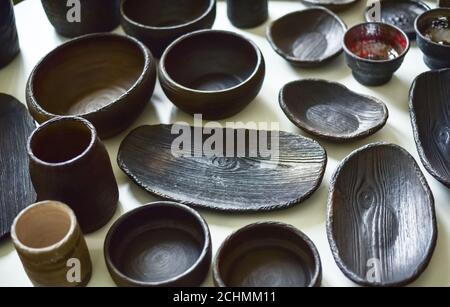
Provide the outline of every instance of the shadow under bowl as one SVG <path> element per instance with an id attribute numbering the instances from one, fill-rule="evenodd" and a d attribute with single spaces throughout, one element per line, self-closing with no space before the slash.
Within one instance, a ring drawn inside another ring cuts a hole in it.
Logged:
<path id="1" fill-rule="evenodd" d="M 162 88 L 169 99 L 179 108 L 189 114 L 202 114 L 204 119 L 221 119 L 229 117 L 238 113 L 248 105 L 258 94 L 261 89 L 265 75 L 265 63 L 262 53 L 254 43 L 238 34 L 226 31 L 216 30 L 202 30 L 183 36 L 170 45 L 162 56 L 160 63 L 159 76 Z"/>
<path id="2" fill-rule="evenodd" d="M 213 26 L 216 16 L 216 0 L 198 0 L 194 1 L 188 0 L 122 0 L 120 11 L 122 27 L 126 33 L 137 38 L 149 47 L 155 57 L 160 58 L 166 48 L 175 40 L 181 36 L 194 31 L 205 29 L 209 29 Z"/>
<path id="3" fill-rule="evenodd" d="M 184 205 L 170 202 L 156 202 L 139 208 L 125 214 L 111 227 L 106 238 L 104 250 L 107 267 L 115 283 L 120 286 L 135 287 L 189 287 L 200 286 L 209 271 L 211 262 L 212 252 L 210 233 L 205 220 L 195 211 Z"/>
<path id="4" fill-rule="evenodd" d="M 26 93 L 27 104 L 34 119 L 40 123 L 59 116 L 80 116 L 90 121 L 95 127 L 100 137 L 105 138 L 111 137 L 123 131 L 137 118 L 151 98 L 156 83 L 156 66 L 155 61 L 147 48 L 134 38 L 113 34 L 91 34 L 74 39 L 56 48 L 41 60 L 32 71 L 27 84 Z"/>

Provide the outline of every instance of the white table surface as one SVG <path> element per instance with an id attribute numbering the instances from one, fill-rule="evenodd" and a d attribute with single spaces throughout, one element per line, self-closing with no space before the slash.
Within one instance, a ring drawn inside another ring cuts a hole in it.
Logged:
<path id="1" fill-rule="evenodd" d="M 218 6 L 217 18 L 214 28 L 240 32 L 257 43 L 263 52 L 267 65 L 266 79 L 261 93 L 245 110 L 226 121 L 258 121 L 279 122 L 281 130 L 307 135 L 292 124 L 283 113 L 278 104 L 278 93 L 282 86 L 289 81 L 306 78 L 321 78 L 341 82 L 355 91 L 375 96 L 385 101 L 389 109 L 390 117 L 385 128 L 373 136 L 351 144 L 340 145 L 318 140 L 328 151 L 329 161 L 323 183 L 310 199 L 292 208 L 283 211 L 246 215 L 225 215 L 219 213 L 200 211 L 209 224 L 212 236 L 214 253 L 230 233 L 248 224 L 259 221 L 280 221 L 294 225 L 306 233 L 314 242 L 319 250 L 323 267 L 323 279 L 322 286 L 355 286 L 339 270 L 331 254 L 326 234 L 325 222 L 326 218 L 326 202 L 330 178 L 338 163 L 352 151 L 366 144 L 379 141 L 391 142 L 403 146 L 419 161 L 413 137 L 408 110 L 408 92 L 413 79 L 419 74 L 427 70 L 419 50 L 414 43 L 400 69 L 389 84 L 376 88 L 367 88 L 356 82 L 344 62 L 343 56 L 330 64 L 318 69 L 299 69 L 292 67 L 272 50 L 265 38 L 265 33 L 267 24 L 249 31 L 242 31 L 233 27 L 226 18 L 225 4 L 221 2 Z M 10 93 L 25 103 L 25 84 L 30 72 L 39 59 L 65 40 L 57 35 L 45 15 L 39 0 L 26 0 L 15 7 L 16 18 L 22 53 L 8 66 L 0 71 L 0 92 Z M 181 120 L 192 123 L 192 117 L 179 111 L 171 104 L 157 84 L 155 93 L 144 112 L 128 131 L 106 142 L 120 190 L 120 203 L 114 221 L 123 213 L 155 199 L 130 181 L 118 167 L 115 161 L 120 142 L 132 128 L 145 124 L 170 123 Z M 421 165 L 423 171 L 435 196 L 439 230 L 438 244 L 429 267 L 412 286 L 450 286 L 450 191 L 429 175 Z M 31 286 L 11 242 L 7 241 L 0 243 L 0 286 Z M 86 237 L 90 250 L 93 263 L 93 274 L 89 286 L 113 286 L 114 284 L 107 271 L 103 256 L 103 243 L 106 234 L 112 222 L 99 231 Z M 304 8 L 299 2 L 270 2 L 270 19 L 273 20 L 293 11 Z M 360 4 L 339 14 L 349 26 L 363 21 L 362 14 L 366 0 L 362 0 Z M 213 286 L 211 273 L 204 286 Z M 435 2 L 427 1 L 432 7 L 436 6 Z"/>

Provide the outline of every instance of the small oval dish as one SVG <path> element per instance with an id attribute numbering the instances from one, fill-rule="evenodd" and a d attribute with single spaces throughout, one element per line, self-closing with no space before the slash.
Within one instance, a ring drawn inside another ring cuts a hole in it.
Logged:
<path id="1" fill-rule="evenodd" d="M 149 47 L 155 57 L 160 58 L 167 46 L 182 35 L 202 29 L 209 29 L 213 26 L 216 16 L 216 0 L 192 0 L 188 1 L 170 0 L 122 0 L 120 10 L 122 27 L 126 33 L 137 38 Z"/>
<path id="2" fill-rule="evenodd" d="M 27 104 L 31 114 L 37 122 L 42 123 L 55 117 L 71 115 L 80 116 L 91 122 L 97 130 L 100 137 L 105 138 L 112 137 L 127 128 L 140 114 L 152 96 L 156 80 L 156 68 L 155 61 L 147 48 L 134 38 L 113 34 L 91 34 L 68 41 L 52 51 L 41 60 L 33 70 L 29 78 L 26 89 Z"/>
<path id="3" fill-rule="evenodd" d="M 246 107 L 258 94 L 261 89 L 265 76 L 265 63 L 262 53 L 254 43 L 238 34 L 226 31 L 216 30 L 204 30 L 188 34 L 180 38 L 168 47 L 160 60 L 159 78 L 163 89 L 169 99 L 180 109 L 190 114 L 202 114 L 204 119 L 221 119 L 229 117 L 238 113 Z"/>
<path id="4" fill-rule="evenodd" d="M 213 277 L 216 286 L 221 287 L 320 287 L 322 277 L 320 256 L 314 244 L 304 233 L 290 225 L 273 222 L 263 222 L 249 225 L 237 231 L 225 240 L 218 252 L 213 265 Z"/>
<path id="5" fill-rule="evenodd" d="M 280 131 L 249 130 L 216 128 L 209 132 L 199 127 L 194 128 L 186 125 L 156 125 L 139 127 L 130 133 L 121 144 L 117 158 L 119 167 L 138 185 L 154 195 L 196 207 L 229 212 L 251 212 L 268 211 L 286 208 L 302 202 L 311 196 L 321 184 L 327 161 L 327 156 L 323 147 L 315 141 L 301 136 Z M 213 143 L 222 149 L 211 149 Z M 195 135 L 195 141 L 190 140 Z"/>
<path id="6" fill-rule="evenodd" d="M 375 143 L 366 146 L 350 154 L 339 166 L 332 177 L 328 203 L 327 226 L 327 233 L 333 255 L 338 266 L 347 277 L 358 284 L 365 286 L 403 286 L 415 281 L 428 266 L 435 249 L 437 238 L 437 226 L 434 205 L 434 198 L 425 178 L 413 157 L 404 149 L 394 144 Z"/>
<path id="7" fill-rule="evenodd" d="M 156 202 L 141 207 L 125 214 L 114 223 L 107 235 L 104 247 L 105 258 L 108 269 L 113 279 L 118 286 L 133 287 L 189 287 L 200 286 L 210 269 L 212 254 L 212 247 L 209 229 L 204 219 L 194 210 L 180 204 L 169 202 Z"/>
<path id="8" fill-rule="evenodd" d="M 413 130 L 416 143 L 420 158 L 427 171 L 443 184 L 450 188 L 450 69 L 431 71 L 424 73 L 417 77 L 412 85 L 410 93 L 410 112 Z"/>
<path id="9" fill-rule="evenodd" d="M 314 6 L 322 6 L 336 11 L 338 10 L 345 9 L 357 3 L 360 0 L 301 0 L 304 4 Z"/>
<path id="10" fill-rule="evenodd" d="M 342 39 L 347 28 L 346 24 L 335 14 L 326 8 L 316 7 L 300 11 L 290 13 L 273 22 L 268 29 L 267 34 L 267 38 L 272 47 L 279 55 L 292 64 L 301 67 L 310 67 L 319 66 L 342 54 Z"/>
<path id="11" fill-rule="evenodd" d="M 281 108 L 289 119 L 298 127 L 313 135 L 336 142 L 341 142 L 354 140 L 363 138 L 375 133 L 384 127 L 388 118 L 388 110 L 383 102 L 373 97 L 365 96 L 355 93 L 339 83 L 313 79 L 290 82 L 284 86 L 280 92 L 279 100 Z"/>
<path id="12" fill-rule="evenodd" d="M 356 80 L 362 84 L 368 86 L 379 86 L 387 83 L 391 80 L 393 75 L 401 66 L 410 47 L 410 41 L 407 35 L 400 29 L 395 26 L 384 23 L 376 22 L 369 22 L 357 25 L 348 30 L 344 37 L 344 43 L 345 57 L 347 64 L 352 70 L 353 75 Z"/>

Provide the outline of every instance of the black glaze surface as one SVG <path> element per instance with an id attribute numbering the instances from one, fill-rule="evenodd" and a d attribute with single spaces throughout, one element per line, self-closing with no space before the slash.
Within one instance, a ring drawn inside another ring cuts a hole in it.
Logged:
<path id="1" fill-rule="evenodd" d="M 19 42 L 15 22 L 14 12 L 13 7 L 11 1 L 7 0 L 2 0 L 4 1 L 0 1 L 0 69 L 10 63 L 20 51 Z"/>
<path id="2" fill-rule="evenodd" d="M 248 154 L 256 149 L 247 136 L 245 155 L 236 155 L 236 130 L 227 130 L 235 145 L 225 142 L 224 148 L 231 147 L 235 154 L 216 156 L 210 151 L 203 154 L 197 149 L 197 157 L 192 157 L 191 150 L 195 143 L 185 145 L 185 155 L 181 157 L 180 152 L 176 151 L 176 157 L 172 153 L 172 143 L 182 135 L 198 135 L 205 143 L 211 135 L 206 133 L 202 136 L 201 129 L 187 126 L 156 125 L 140 127 L 130 133 L 121 144 L 118 156 L 119 167 L 136 183 L 149 192 L 161 197 L 197 207 L 223 211 L 253 212 L 281 209 L 297 204 L 308 198 L 319 186 L 322 180 L 327 161 L 326 152 L 317 142 L 300 136 L 284 132 L 265 136 L 262 132 L 250 131 L 269 145 L 279 143 L 279 161 L 274 157 L 270 158 L 268 154 Z M 215 134 L 221 143 L 227 134 L 220 128 Z M 237 130 L 240 134 L 246 131 Z M 270 137 L 274 138 L 273 144 Z"/>
<path id="3" fill-rule="evenodd" d="M 301 0 L 304 4 L 314 6 L 321 6 L 326 7 L 335 11 L 348 8 L 349 7 L 355 4 L 360 0 Z"/>
<path id="4" fill-rule="evenodd" d="M 294 81 L 285 85 L 280 92 L 279 102 L 282 109 L 289 119 L 298 127 L 313 135 L 337 142 L 349 141 L 366 137 L 380 130 L 386 123 L 388 116 L 388 112 L 387 108 L 383 102 L 373 97 L 365 96 L 356 93 L 341 84 L 322 80 L 309 79 L 309 80 Z"/>
<path id="5" fill-rule="evenodd" d="M 342 40 L 347 27 L 343 21 L 335 14 L 326 8 L 316 7 L 300 11 L 290 13 L 273 22 L 268 29 L 267 34 L 267 38 L 273 49 L 282 57 L 292 64 L 301 67 L 309 67 L 321 65 L 336 57 L 342 53 Z"/>
<path id="6" fill-rule="evenodd" d="M 34 122 L 24 105 L 11 96 L 0 93 L 0 168 L 1 172 L 0 183 L 0 239 L 3 239 L 5 235 L 9 233 L 13 220 L 19 212 L 36 201 L 36 195 L 32 185 L 28 167 L 27 142 L 29 136 L 35 128 Z"/>
<path id="7" fill-rule="evenodd" d="M 327 232 L 330 245 L 336 262 L 344 274 L 353 281 L 363 286 L 402 286 L 413 282 L 426 269 L 435 249 L 437 238 L 437 228 L 433 196 L 424 176 L 413 157 L 405 150 L 397 145 L 380 143 L 368 145 L 352 153 L 341 163 L 332 177 L 328 203 Z"/>
<path id="8" fill-rule="evenodd" d="M 240 0 L 227 0 L 227 13 L 229 19 L 233 25 L 239 28 L 250 28 L 255 27 L 263 23 L 267 20 L 269 15 L 268 4 L 268 0 L 248 0 L 244 1 Z"/>
<path id="9" fill-rule="evenodd" d="M 443 70 L 426 72 L 417 77 L 411 88 L 410 95 L 410 112 L 416 145 L 422 162 L 428 172 L 445 185 L 450 188 L 450 68 Z"/>

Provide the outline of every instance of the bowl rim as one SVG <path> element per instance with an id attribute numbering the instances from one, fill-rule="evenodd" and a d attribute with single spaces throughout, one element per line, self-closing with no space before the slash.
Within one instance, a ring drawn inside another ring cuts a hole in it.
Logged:
<path id="1" fill-rule="evenodd" d="M 360 0 L 344 0 L 340 2 L 336 2 L 336 0 L 301 0 L 301 1 L 310 5 L 331 6 L 343 6 L 355 3 L 356 2 Z"/>
<path id="2" fill-rule="evenodd" d="M 124 7 L 125 3 L 130 0 L 120 0 L 120 15 L 129 23 L 137 27 L 150 30 L 174 30 L 183 28 L 194 24 L 200 21 L 210 14 L 214 9 L 216 5 L 216 0 L 208 0 L 209 4 L 206 10 L 198 17 L 194 19 L 184 23 L 178 25 L 168 26 L 152 26 L 143 24 L 136 21 L 132 19 L 125 13 Z"/>
<path id="3" fill-rule="evenodd" d="M 313 270 L 313 275 L 310 282 L 306 287 L 314 287 L 320 285 L 322 273 L 322 266 L 320 256 L 316 246 L 313 242 L 307 235 L 297 228 L 291 225 L 284 223 L 267 221 L 269 222 L 257 222 L 243 227 L 234 232 L 226 238 L 219 248 L 215 257 L 212 270 L 213 270 L 213 278 L 218 287 L 228 287 L 224 281 L 221 271 L 221 264 L 224 257 L 224 249 L 239 236 L 243 233 L 258 230 L 258 228 L 266 227 L 277 228 L 284 231 L 288 231 L 304 242 L 312 254 L 314 262 Z"/>
<path id="4" fill-rule="evenodd" d="M 195 273 L 195 270 L 202 266 L 207 259 L 212 247 L 210 231 L 207 223 L 203 217 L 195 210 L 183 204 L 171 201 L 156 201 L 136 208 L 122 215 L 109 229 L 104 242 L 104 256 L 107 267 L 123 280 L 124 280 L 135 285 L 146 287 L 158 287 L 168 285 L 187 277 L 193 273 Z M 139 215 L 143 211 L 156 209 L 162 207 L 183 211 L 192 216 L 201 228 L 204 239 L 202 243 L 201 252 L 195 263 L 190 266 L 186 271 L 178 275 L 162 281 L 154 282 L 147 282 L 135 279 L 125 274 L 120 270 L 112 259 L 110 251 L 112 244 L 112 240 L 120 226 L 127 220 L 131 218 L 135 215 Z"/>
<path id="5" fill-rule="evenodd" d="M 352 27 L 348 29 L 343 38 L 343 46 L 345 53 L 355 59 L 368 63 L 388 63 L 396 61 L 404 58 L 409 51 L 411 46 L 411 41 L 407 34 L 401 29 L 397 26 L 381 22 L 363 22 L 358 24 L 357 24 Z M 404 38 L 406 39 L 407 45 L 404 49 L 400 55 L 392 59 L 380 60 L 376 60 L 364 58 L 358 56 L 351 51 L 347 46 L 346 42 L 346 38 L 352 30 L 357 29 L 355 28 L 366 26 L 370 24 L 372 24 L 393 29 L 403 35 Z"/>
<path id="6" fill-rule="evenodd" d="M 160 76 L 168 83 L 187 92 L 193 93 L 212 94 L 232 92 L 233 91 L 244 86 L 252 81 L 259 72 L 264 62 L 264 58 L 260 49 L 254 42 L 240 34 L 225 30 L 217 30 L 205 29 L 203 30 L 195 31 L 182 36 L 169 45 L 164 52 L 160 60 L 159 69 Z M 207 34 L 226 35 L 243 41 L 247 44 L 251 46 L 255 53 L 256 57 L 256 61 L 253 71 L 249 77 L 235 86 L 220 90 L 199 90 L 187 87 L 174 80 L 170 75 L 166 69 L 166 63 L 168 55 L 177 45 L 183 41 L 191 38 L 195 36 L 201 36 Z"/>
<path id="7" fill-rule="evenodd" d="M 445 11 L 449 13 L 450 15 L 450 8 L 443 7 L 440 7 L 426 11 L 417 17 L 414 23 L 414 27 L 417 35 L 422 39 L 428 43 L 428 44 L 443 48 L 450 49 L 450 45 L 445 45 L 439 44 L 429 39 L 424 36 L 421 30 L 419 30 L 419 21 L 431 13 L 433 13 L 441 11 Z"/>
<path id="8" fill-rule="evenodd" d="M 55 114 L 46 110 L 39 102 L 35 94 L 34 85 L 36 76 L 41 68 L 45 65 L 49 58 L 68 47 L 90 40 L 95 41 L 98 39 L 122 40 L 134 44 L 140 51 L 144 61 L 142 69 L 139 76 L 131 86 L 127 90 L 127 91 L 101 108 L 95 110 L 74 115 L 78 117 L 85 117 L 104 112 L 111 108 L 114 105 L 130 95 L 133 92 L 142 84 L 154 65 L 155 61 L 149 49 L 140 41 L 130 36 L 113 33 L 95 33 L 84 35 L 71 39 L 52 50 L 39 60 L 33 69 L 30 75 L 26 86 L 27 100 L 39 113 L 49 117 L 61 117 L 68 116 L 68 114 Z"/>

